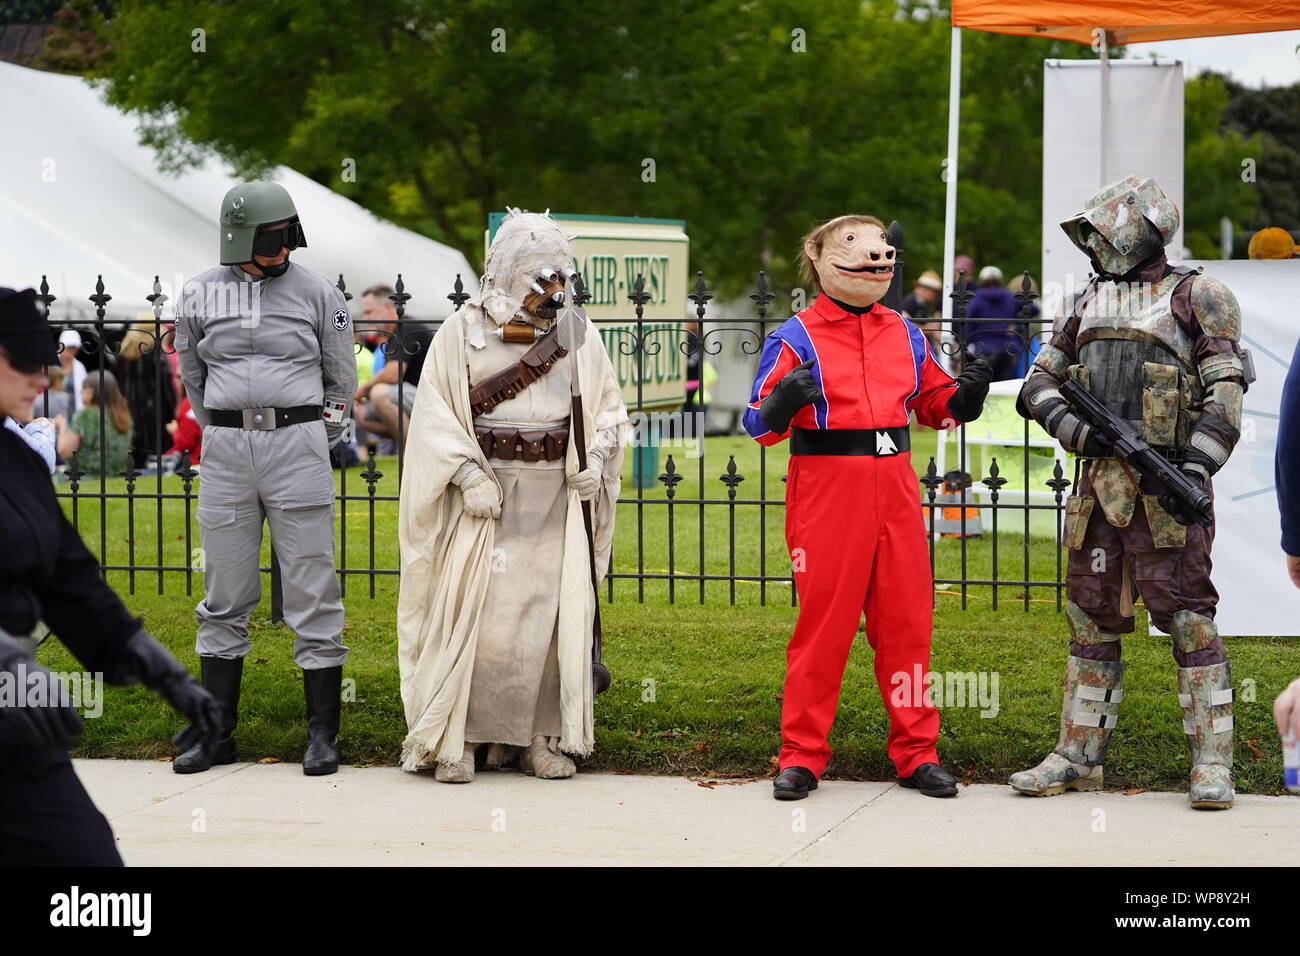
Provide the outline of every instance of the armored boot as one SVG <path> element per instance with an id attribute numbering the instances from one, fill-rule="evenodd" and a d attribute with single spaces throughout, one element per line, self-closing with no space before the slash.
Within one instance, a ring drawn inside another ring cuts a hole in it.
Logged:
<path id="1" fill-rule="evenodd" d="M 338 770 L 338 734 L 340 719 L 342 666 L 303 670 L 304 686 L 308 719 L 309 743 L 303 759 L 303 774 L 308 775 L 329 775 Z"/>
<path id="2" fill-rule="evenodd" d="M 1211 666 L 1178 668 L 1179 701 L 1184 713 L 1184 730 L 1189 739 L 1191 766 L 1189 799 L 1194 809 L 1230 809 L 1234 801 L 1233 758 L 1233 722 L 1232 708 L 1233 694 L 1229 664 L 1224 662 Z"/>
<path id="3" fill-rule="evenodd" d="M 1118 707 L 1123 695 L 1123 664 L 1119 662 L 1091 660 L 1070 655 L 1067 659 L 1064 687 L 1060 736 L 1053 752 L 1035 768 L 1013 774 L 1008 781 L 1019 792 L 1034 796 L 1052 796 L 1069 790 L 1092 791 L 1101 789 L 1103 782 L 1103 762 L 1106 748 L 1118 715 Z"/>
<path id="4" fill-rule="evenodd" d="M 213 747 L 200 742 L 175 758 L 172 763 L 173 772 L 186 774 L 207 771 L 211 766 L 233 763 L 237 757 L 233 732 L 236 726 L 243 665 L 243 657 L 228 659 L 211 656 L 200 656 L 201 683 L 214 697 L 221 709 L 221 737 Z"/>

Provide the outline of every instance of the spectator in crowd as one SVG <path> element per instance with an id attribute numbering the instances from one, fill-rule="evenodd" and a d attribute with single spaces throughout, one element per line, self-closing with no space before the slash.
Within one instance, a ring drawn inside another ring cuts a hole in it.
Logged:
<path id="1" fill-rule="evenodd" d="M 187 395 L 183 395 L 177 409 L 175 418 L 165 426 L 172 439 L 171 447 L 166 451 L 167 455 L 189 452 L 191 464 L 198 464 L 201 456 L 202 436 L 202 429 L 198 422 Z"/>
<path id="2" fill-rule="evenodd" d="M 901 311 L 922 330 L 936 354 L 940 353 L 941 339 L 941 322 L 938 318 L 941 314 L 940 301 L 943 290 L 943 282 L 934 270 L 926 270 L 918 278 L 913 290 L 901 301 Z"/>
<path id="3" fill-rule="evenodd" d="M 400 329 L 395 306 L 389 297 L 394 294 L 390 286 L 376 285 L 366 290 L 362 297 L 362 323 L 368 328 L 386 333 L 386 340 L 380 350 L 387 352 L 384 367 L 358 387 L 354 400 L 354 414 L 359 427 L 378 436 L 397 440 L 400 433 L 402 445 L 409 430 L 409 420 L 425 359 L 435 331 L 430 325 L 402 320 Z"/>
<path id="4" fill-rule="evenodd" d="M 59 336 L 60 351 L 59 356 L 64 375 L 64 389 L 70 395 L 74 406 L 73 413 L 79 412 L 83 407 L 82 389 L 88 373 L 86 367 L 77 357 L 83 345 L 81 336 L 75 329 L 66 329 Z"/>
<path id="5" fill-rule="evenodd" d="M 158 328 L 152 313 L 144 313 L 126 332 L 120 346 L 120 379 L 134 426 L 132 448 L 137 465 L 143 464 L 152 456 L 160 455 L 164 447 L 164 425 L 171 420 L 176 410 L 176 396 L 161 345 L 154 331 Z"/>
<path id="6" fill-rule="evenodd" d="M 988 321 L 955 323 L 959 340 L 964 344 L 966 356 L 985 356 L 994 367 L 994 381 L 1010 380 L 1021 377 L 1021 357 L 1024 350 L 1024 324 L 1015 321 L 1020 309 L 1020 302 L 1003 283 L 1003 274 L 997 266 L 988 265 L 979 272 L 979 287 L 968 304 L 966 314 L 967 319 L 1008 320 L 1004 322 Z M 1031 306 L 1030 318 L 1038 314 L 1037 306 Z"/>
<path id="7" fill-rule="evenodd" d="M 1281 548 L 1285 554 L 1289 575 L 1295 587 L 1300 588 L 1300 344 L 1297 344 L 1283 387 L 1279 408 L 1278 430 L 1275 451 L 1275 486 L 1281 521 Z"/>
<path id="8" fill-rule="evenodd" d="M 957 288 L 963 273 L 968 286 L 974 284 L 975 268 L 974 260 L 969 255 L 958 255 L 954 257 L 953 270 L 953 287 Z"/>
<path id="9" fill-rule="evenodd" d="M 56 420 L 58 427 L 57 449 L 60 459 L 69 459 L 75 451 L 82 470 L 87 477 L 114 476 L 125 469 L 133 430 L 132 417 L 125 398 L 112 374 L 105 370 L 86 377 L 81 394 L 83 407 L 74 416 L 70 424 L 66 426 Z"/>
<path id="10" fill-rule="evenodd" d="M 1248 259 L 1286 259 L 1300 257 L 1300 249 L 1289 232 L 1279 227 L 1269 227 L 1255 232 L 1248 245 Z"/>
<path id="11" fill-rule="evenodd" d="M 52 421 L 62 416 L 64 420 L 70 419 L 75 413 L 76 408 L 72 397 L 65 389 L 65 374 L 61 365 L 55 365 L 47 369 L 48 386 L 37 397 L 32 406 L 31 418 L 47 418 Z"/>

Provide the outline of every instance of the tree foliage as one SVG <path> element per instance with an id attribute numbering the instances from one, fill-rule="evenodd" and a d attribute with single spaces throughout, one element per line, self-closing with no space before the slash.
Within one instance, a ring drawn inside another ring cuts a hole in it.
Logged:
<path id="1" fill-rule="evenodd" d="M 455 246 L 479 264 L 487 214 L 509 205 L 579 213 L 685 218 L 694 244 L 693 262 L 726 293 L 735 293 L 764 267 L 777 284 L 797 284 L 793 262 L 798 240 L 816 221 L 849 211 L 868 212 L 905 223 L 909 274 L 940 267 L 950 28 L 946 7 L 929 0 L 592 0 L 571 11 L 521 0 L 342 0 L 320 5 L 281 0 L 234 4 L 171 0 L 119 0 L 111 23 L 113 58 L 97 71 L 110 103 L 138 114 L 146 139 L 172 167 L 214 152 L 247 176 L 286 163 L 381 215 Z M 1094 55 L 1078 43 L 965 32 L 959 246 L 982 263 L 997 262 L 1008 274 L 1040 266 L 1042 59 Z M 1202 160 L 1215 168 L 1232 157 L 1211 154 Z"/>

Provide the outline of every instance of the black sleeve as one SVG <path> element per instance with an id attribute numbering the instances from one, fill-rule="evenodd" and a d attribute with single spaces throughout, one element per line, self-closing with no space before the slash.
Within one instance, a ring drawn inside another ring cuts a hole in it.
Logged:
<path id="1" fill-rule="evenodd" d="M 59 510 L 56 515 L 58 540 L 56 563 L 52 573 L 37 590 L 44 621 L 89 672 L 116 673 L 118 652 L 141 627 L 140 619 L 132 616 L 115 592 L 101 579 L 98 562 L 85 546 L 75 528 Z"/>

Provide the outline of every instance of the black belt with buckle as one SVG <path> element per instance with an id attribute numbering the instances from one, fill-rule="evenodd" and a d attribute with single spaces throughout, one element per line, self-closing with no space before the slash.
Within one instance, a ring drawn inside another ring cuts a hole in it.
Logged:
<path id="1" fill-rule="evenodd" d="M 209 409 L 208 414 L 211 424 L 218 426 L 256 430 L 270 430 L 291 425 L 323 420 L 323 407 L 318 405 L 310 405 L 287 408 L 275 408 L 271 407 L 242 409 Z"/>
<path id="2" fill-rule="evenodd" d="M 906 425 L 876 429 L 820 429 L 794 428 L 790 435 L 791 455 L 825 455 L 890 457 L 910 450 L 910 430 Z"/>

